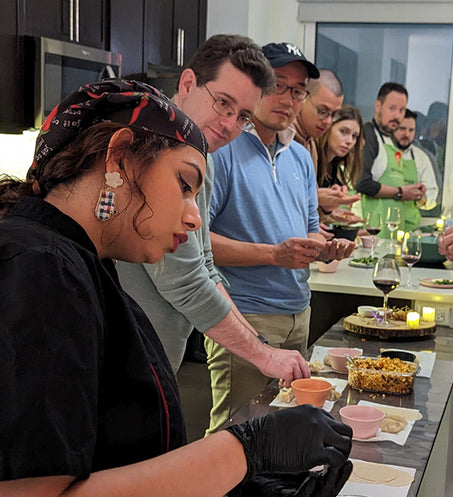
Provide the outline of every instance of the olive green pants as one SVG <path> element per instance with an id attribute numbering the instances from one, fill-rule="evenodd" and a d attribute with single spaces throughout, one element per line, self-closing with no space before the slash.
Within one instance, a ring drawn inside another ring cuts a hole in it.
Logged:
<path id="1" fill-rule="evenodd" d="M 207 354 L 208 368 L 210 372 L 213 407 L 210 413 L 210 425 L 205 435 L 213 434 L 217 430 L 240 409 L 264 389 L 272 379 L 265 376 L 251 363 L 233 354 L 209 338 L 205 336 L 205 347 Z M 306 350 L 308 341 L 310 315 L 311 309 L 309 307 L 303 311 L 297 314 L 280 315 L 244 314 L 245 319 L 260 333 L 267 339 L 270 345 L 277 348 L 298 350 L 302 353 Z"/>

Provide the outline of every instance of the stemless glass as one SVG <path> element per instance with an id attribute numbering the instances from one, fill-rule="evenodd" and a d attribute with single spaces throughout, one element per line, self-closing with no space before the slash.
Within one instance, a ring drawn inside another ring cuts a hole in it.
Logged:
<path id="1" fill-rule="evenodd" d="M 401 220 L 401 216 L 399 207 L 395 206 L 389 206 L 387 210 L 386 219 L 386 225 L 390 233 L 390 242 L 392 250 L 395 248 L 394 242 L 394 231 L 399 227 Z"/>
<path id="2" fill-rule="evenodd" d="M 382 222 L 381 215 L 379 211 L 369 211 L 366 217 L 366 229 L 371 236 L 372 236 L 371 257 L 374 257 L 374 249 L 376 242 L 376 235 L 381 231 L 382 227 Z"/>
<path id="3" fill-rule="evenodd" d="M 408 279 L 406 284 L 407 288 L 417 288 L 418 285 L 413 283 L 411 273 L 412 266 L 420 260 L 422 253 L 421 235 L 419 231 L 411 232 L 405 232 L 402 242 L 401 255 L 402 260 L 405 262 L 409 269 L 408 274 Z"/>
<path id="4" fill-rule="evenodd" d="M 375 265 L 373 273 L 373 282 L 376 287 L 383 292 L 384 296 L 383 306 L 384 312 L 382 325 L 388 325 L 389 323 L 387 319 L 388 299 L 388 294 L 399 286 L 400 280 L 400 272 L 396 260 L 392 258 L 385 257 L 378 260 Z"/>

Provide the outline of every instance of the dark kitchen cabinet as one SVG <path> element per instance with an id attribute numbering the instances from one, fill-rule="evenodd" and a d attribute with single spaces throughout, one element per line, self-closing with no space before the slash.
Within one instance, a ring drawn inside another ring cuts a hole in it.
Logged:
<path id="1" fill-rule="evenodd" d="M 188 62 L 196 49 L 206 36 L 206 0 L 174 0 L 166 2 L 161 2 L 154 0 L 147 0 L 145 4 L 144 49 L 144 63 L 148 63 L 184 67 Z"/>
<path id="2" fill-rule="evenodd" d="M 6 132 L 8 133 L 21 131 L 21 125 L 24 121 L 23 88 L 24 83 L 21 62 L 23 54 L 23 45 L 17 36 L 16 30 L 17 20 L 17 12 L 15 2 L 4 2 L 0 18 L 0 57 L 2 70 L 0 72 L 0 132 Z"/>
<path id="3" fill-rule="evenodd" d="M 107 31 L 108 27 L 107 8 L 107 0 L 17 0 L 18 10 L 18 35 L 41 36 L 64 41 L 71 41 L 92 47 L 103 49 L 107 48 Z"/>
<path id="4" fill-rule="evenodd" d="M 207 0 L 130 0 L 126 2 L 119 0 L 111 0 L 110 26 L 111 38 L 110 50 L 123 54 L 123 75 L 140 74 L 145 77 L 148 70 L 148 64 L 154 64 L 168 67 L 185 66 L 200 43 L 204 41 L 206 36 L 206 22 Z"/>

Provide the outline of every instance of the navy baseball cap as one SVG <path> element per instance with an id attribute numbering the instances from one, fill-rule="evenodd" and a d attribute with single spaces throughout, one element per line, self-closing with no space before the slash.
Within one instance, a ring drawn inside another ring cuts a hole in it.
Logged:
<path id="1" fill-rule="evenodd" d="M 295 61 L 303 63 L 307 70 L 309 78 L 319 79 L 319 72 L 315 65 L 308 61 L 298 47 L 290 43 L 270 43 L 262 47 L 262 51 L 269 61 L 273 68 L 278 68 Z"/>

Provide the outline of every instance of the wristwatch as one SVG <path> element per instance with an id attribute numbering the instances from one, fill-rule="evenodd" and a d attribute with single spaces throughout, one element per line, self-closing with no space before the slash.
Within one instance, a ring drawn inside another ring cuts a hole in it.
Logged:
<path id="1" fill-rule="evenodd" d="M 394 200 L 398 201 L 402 201 L 403 199 L 403 192 L 401 187 L 398 187 L 398 193 L 394 196 Z"/>

